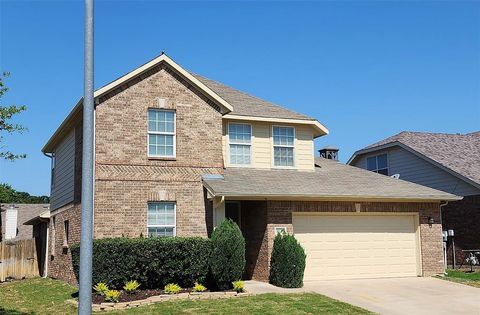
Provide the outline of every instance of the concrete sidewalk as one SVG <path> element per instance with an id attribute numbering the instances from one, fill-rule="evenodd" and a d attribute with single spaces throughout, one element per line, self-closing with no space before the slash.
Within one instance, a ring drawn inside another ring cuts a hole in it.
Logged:
<path id="1" fill-rule="evenodd" d="M 476 288 L 435 278 L 412 277 L 408 278 L 372 279 L 323 281 L 305 282 L 303 289 L 288 289 L 278 288 L 266 283 L 254 281 L 245 281 L 246 288 L 249 292 L 258 294 L 265 293 L 293 293 L 312 292 L 319 293 L 344 302 L 381 314 L 480 314 L 480 288 Z"/>

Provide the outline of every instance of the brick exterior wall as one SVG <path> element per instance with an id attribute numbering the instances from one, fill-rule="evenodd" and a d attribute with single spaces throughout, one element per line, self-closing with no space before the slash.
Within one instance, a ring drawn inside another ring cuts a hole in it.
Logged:
<path id="1" fill-rule="evenodd" d="M 269 275 L 268 243 L 267 226 L 267 204 L 263 201 L 246 201 L 241 203 L 241 226 L 242 232 L 245 238 L 246 246 L 246 264 L 244 277 L 247 279 L 257 279 L 264 280 L 268 279 Z"/>
<path id="2" fill-rule="evenodd" d="M 294 233 L 292 222 L 292 212 L 356 212 L 355 202 L 331 202 L 271 201 L 264 201 L 263 204 L 242 202 L 242 216 L 258 216 L 260 221 L 266 220 L 266 229 L 260 229 L 244 231 L 247 241 L 253 239 L 262 240 L 261 246 L 247 247 L 247 268 L 254 268 L 246 274 L 253 279 L 264 281 L 268 281 L 268 271 L 273 243 L 275 227 L 286 227 L 289 233 Z M 439 274 L 443 272 L 443 253 L 441 241 L 441 234 L 440 211 L 438 203 L 391 203 L 359 202 L 362 213 L 375 212 L 415 212 L 419 213 L 421 246 L 421 255 L 423 275 L 428 276 Z M 429 217 L 433 218 L 435 222 L 431 227 L 428 222 Z"/>
<path id="3" fill-rule="evenodd" d="M 475 249 L 480 249 L 480 234 L 479 230 L 480 224 L 480 195 L 474 195 L 472 196 L 465 196 L 462 200 L 448 203 L 447 206 L 442 207 L 442 218 L 443 230 L 453 229 L 455 233 L 455 247 L 456 263 L 458 267 L 464 259 L 466 254 L 462 252 L 462 250 Z M 447 244 L 447 257 L 449 266 L 453 264 L 453 249 L 451 239 L 450 237 Z"/>
<path id="4" fill-rule="evenodd" d="M 69 222 L 69 236 L 67 244 L 70 246 L 80 242 L 80 204 L 70 204 L 54 211 L 51 216 L 49 234 L 49 243 L 50 248 L 48 258 L 48 275 L 53 278 L 60 279 L 65 281 L 72 285 L 76 285 L 77 281 L 74 274 L 72 265 L 70 249 L 69 247 L 64 247 L 65 234 L 64 223 L 67 219 Z"/>
<path id="5" fill-rule="evenodd" d="M 181 236 L 207 236 L 207 220 L 203 186 L 201 182 L 201 174 L 218 174 L 223 172 L 222 140 L 222 115 L 214 105 L 184 80 L 164 66 L 157 66 L 127 88 L 118 89 L 103 97 L 96 110 L 96 134 L 95 138 L 96 162 L 95 197 L 95 214 L 94 233 L 96 238 L 118 236 L 127 236 L 134 237 L 147 232 L 147 203 L 153 201 L 176 201 L 176 235 Z M 147 114 L 149 108 L 161 108 L 176 110 L 176 159 L 166 159 L 148 158 L 147 153 Z"/>

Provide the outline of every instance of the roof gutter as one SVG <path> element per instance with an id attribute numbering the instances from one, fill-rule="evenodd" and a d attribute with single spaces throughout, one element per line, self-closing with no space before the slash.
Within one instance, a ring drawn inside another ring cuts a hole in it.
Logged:
<path id="1" fill-rule="evenodd" d="M 424 198 L 420 197 L 416 198 L 402 197 L 391 197 L 369 196 L 346 196 L 324 195 L 314 195 L 292 194 L 287 195 L 277 194 L 258 194 L 254 195 L 248 194 L 238 194 L 216 193 L 208 186 L 204 184 L 205 187 L 210 194 L 215 197 L 223 197 L 231 199 L 244 200 L 298 200 L 321 201 L 343 201 L 386 202 L 441 202 L 445 201 L 445 197 L 426 197 Z M 463 199 L 461 197 L 454 196 L 448 201 L 453 201 Z"/>

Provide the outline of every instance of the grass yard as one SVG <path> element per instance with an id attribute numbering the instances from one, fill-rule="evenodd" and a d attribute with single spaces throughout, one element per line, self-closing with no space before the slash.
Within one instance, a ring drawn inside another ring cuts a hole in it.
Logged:
<path id="1" fill-rule="evenodd" d="M 467 285 L 480 288 L 480 271 L 476 271 L 471 273 L 458 270 L 447 270 L 447 274 L 444 278 L 444 279 L 455 282 L 461 283 Z"/>
<path id="2" fill-rule="evenodd" d="M 77 308 L 73 305 L 65 302 L 67 299 L 71 299 L 72 293 L 77 292 L 76 288 L 62 282 L 50 279 L 38 278 L 33 279 L 29 279 L 0 284 L 0 314 L 74 314 Z"/>
<path id="3" fill-rule="evenodd" d="M 248 297 L 219 300 L 192 300 L 165 302 L 144 307 L 114 312 L 104 313 L 109 315 L 118 314 L 160 314 L 164 315 L 173 314 L 225 314 L 229 313 L 244 314 L 365 314 L 372 314 L 363 309 L 317 294 L 309 293 L 307 294 L 265 294 Z M 76 290 L 75 288 L 56 280 L 38 278 L 18 281 L 10 283 L 0 284 L 0 314 L 76 314 L 76 307 L 67 301 Z"/>

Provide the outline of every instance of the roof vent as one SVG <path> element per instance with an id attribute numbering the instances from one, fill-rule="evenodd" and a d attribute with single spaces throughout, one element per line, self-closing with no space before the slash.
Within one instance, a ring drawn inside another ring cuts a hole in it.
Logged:
<path id="1" fill-rule="evenodd" d="M 338 161 L 338 155 L 339 149 L 335 147 L 329 146 L 319 149 L 320 157 L 327 159 Z"/>

